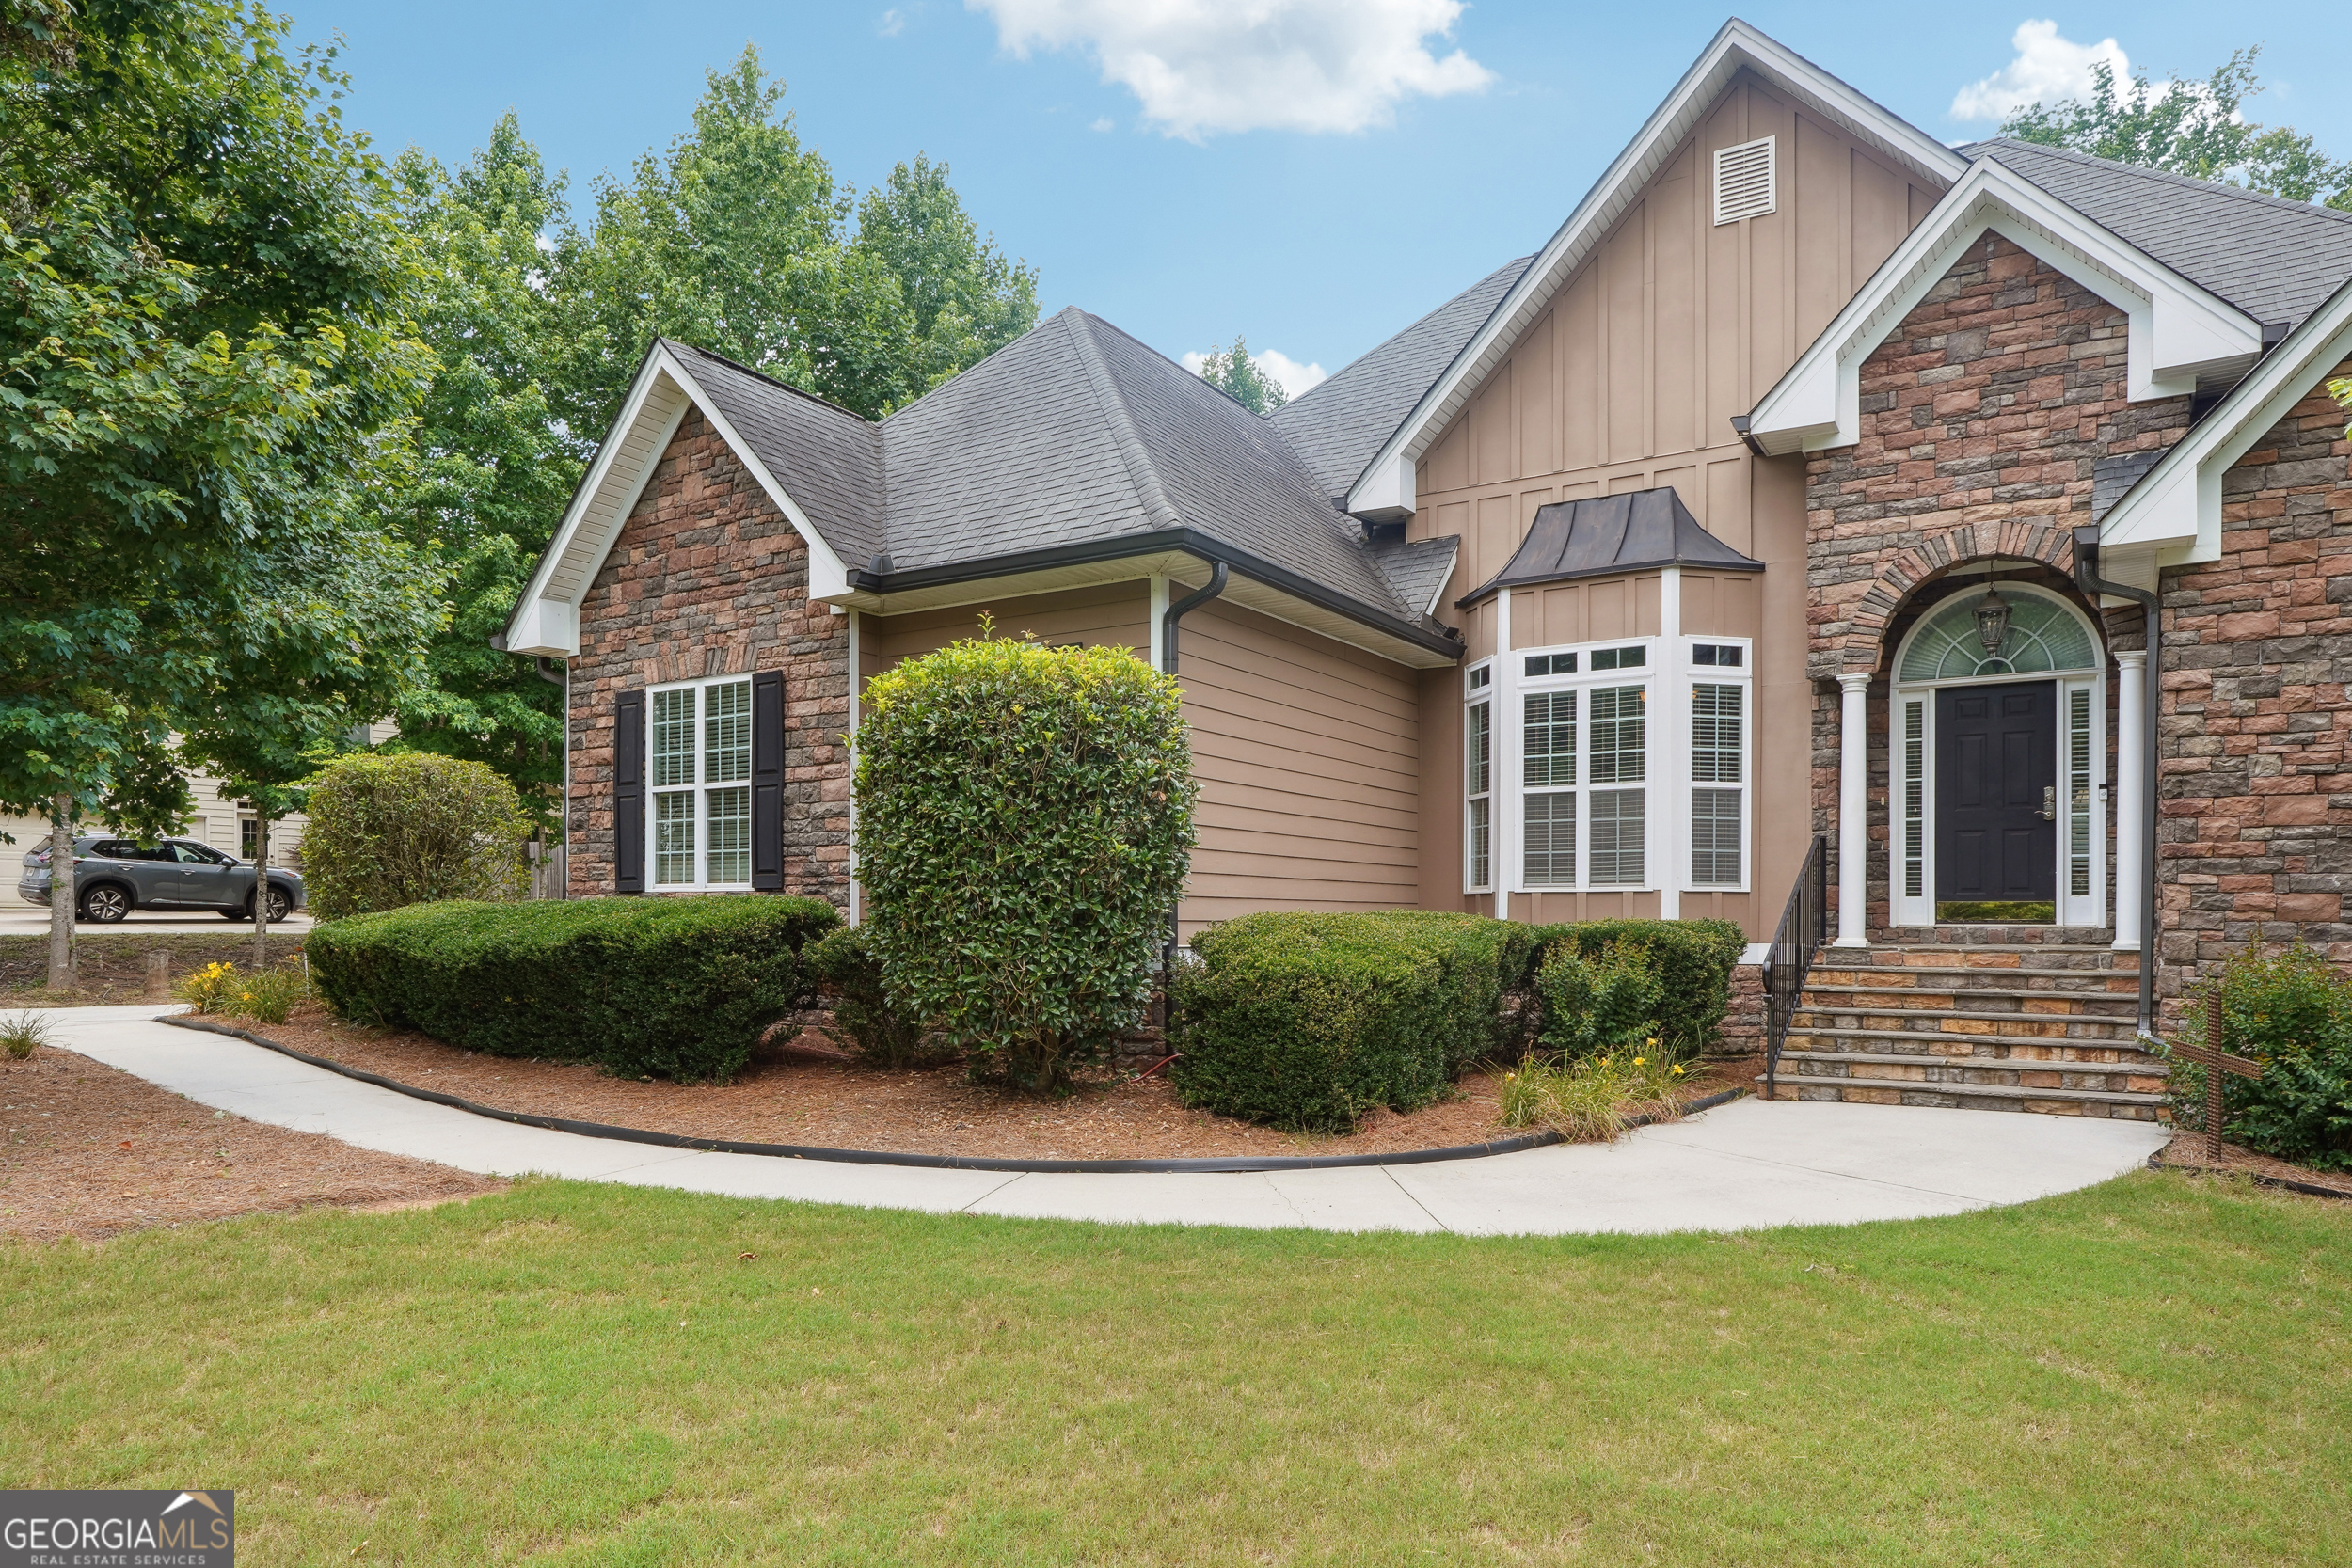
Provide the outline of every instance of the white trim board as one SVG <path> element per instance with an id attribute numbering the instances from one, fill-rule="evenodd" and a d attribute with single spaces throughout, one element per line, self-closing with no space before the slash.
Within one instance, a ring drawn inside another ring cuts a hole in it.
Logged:
<path id="1" fill-rule="evenodd" d="M 505 638 L 507 652 L 569 658 L 580 653 L 578 610 L 690 406 L 700 410 L 807 546 L 810 600 L 838 599 L 848 592 L 847 566 L 666 342 L 656 341 L 616 420 L 510 619 Z"/>
<path id="2" fill-rule="evenodd" d="M 2220 558 L 2222 476 L 2340 364 L 2352 356 L 2352 282 L 2347 282 L 2300 324 L 2122 497 L 2101 520 L 2102 576 L 2153 587 L 2155 566 L 2214 562 Z"/>
<path id="3" fill-rule="evenodd" d="M 1738 71 L 1749 69 L 1803 106 L 1937 187 L 1957 182 L 1971 166 L 1959 154 L 1748 24 L 1736 19 L 1727 23 L 1581 201 L 1461 352 L 1358 478 L 1345 499 L 1347 512 L 1375 519 L 1403 515 L 1416 508 L 1415 464 L 1561 289 L 1570 281 L 1615 222 L 1700 121 Z"/>
<path id="4" fill-rule="evenodd" d="M 1988 230 L 1998 234 L 2127 313 L 2128 400 L 2137 402 L 2193 393 L 2200 377 L 2238 375 L 2261 354 L 2263 325 L 1988 157 L 1975 164 L 1900 245 L 1751 412 L 1747 434 L 1767 454 L 1777 455 L 1852 445 L 1860 439 L 1858 383 L 1860 367 Z"/>

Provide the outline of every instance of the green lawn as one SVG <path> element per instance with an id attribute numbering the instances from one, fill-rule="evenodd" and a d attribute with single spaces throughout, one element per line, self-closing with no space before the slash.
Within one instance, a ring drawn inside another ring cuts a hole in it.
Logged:
<path id="1" fill-rule="evenodd" d="M 235 1487 L 245 1562 L 1927 1563 L 2308 1564 L 2352 1561 L 2352 1207 L 2146 1172 L 2083 1195 L 1957 1219 L 1715 1239 L 1504 1241 L 1149 1229 L 860 1212 L 547 1182 L 445 1210 L 373 1217 L 324 1212 L 65 1246 L 0 1248 L 0 1484 Z"/>

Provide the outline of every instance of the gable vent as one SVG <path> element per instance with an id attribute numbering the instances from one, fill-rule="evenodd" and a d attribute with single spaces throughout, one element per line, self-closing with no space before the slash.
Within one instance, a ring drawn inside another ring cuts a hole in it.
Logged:
<path id="1" fill-rule="evenodd" d="M 1770 136 L 1720 150 L 1714 153 L 1714 224 L 1719 226 L 1775 212 L 1775 138 Z"/>

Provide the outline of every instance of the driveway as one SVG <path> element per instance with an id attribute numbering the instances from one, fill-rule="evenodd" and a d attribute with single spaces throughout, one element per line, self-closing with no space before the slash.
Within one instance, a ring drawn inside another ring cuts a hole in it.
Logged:
<path id="1" fill-rule="evenodd" d="M 226 1037 L 176 1029 L 154 1021 L 173 1008 L 147 1006 L 52 1010 L 59 1044 L 218 1110 L 483 1174 L 538 1174 L 728 1196 L 1009 1216 L 1346 1231 L 1391 1229 L 1488 1235 L 1708 1231 L 1927 1217 L 2025 1201 L 2094 1184 L 2141 1165 L 2169 1135 L 2152 1123 L 1969 1111 L 1741 1100 L 1678 1123 L 1640 1130 L 1611 1145 L 1573 1145 L 1444 1164 L 1252 1173 L 1003 1173 L 866 1164 L 681 1150 L 515 1126 L 368 1085 Z"/>
<path id="2" fill-rule="evenodd" d="M 132 911 L 122 922 L 107 925 L 83 921 L 76 924 L 77 939 L 113 935 L 183 931 L 217 935 L 241 931 L 250 934 L 250 920 L 230 921 L 209 911 L 163 911 L 140 910 Z M 47 935 L 52 912 L 46 907 L 15 901 L 0 903 L 0 936 Z M 306 911 L 297 911 L 285 921 L 272 923 L 272 933 L 297 934 L 309 931 L 313 921 Z"/>

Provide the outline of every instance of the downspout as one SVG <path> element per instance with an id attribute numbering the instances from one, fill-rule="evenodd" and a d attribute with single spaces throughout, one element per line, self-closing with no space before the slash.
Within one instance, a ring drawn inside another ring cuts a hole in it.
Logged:
<path id="1" fill-rule="evenodd" d="M 564 858 L 559 888 L 559 898 L 568 899 L 568 843 L 570 794 L 569 739 L 570 734 L 569 680 L 569 658 L 564 661 L 561 676 L 549 673 L 548 666 L 551 661 L 547 656 L 537 656 L 534 669 L 541 679 L 560 686 L 563 691 L 561 805 L 560 809 L 558 847 Z"/>
<path id="2" fill-rule="evenodd" d="M 1213 562 L 1210 581 L 1205 587 L 1171 604 L 1162 615 L 1162 672 L 1173 676 L 1178 671 L 1178 623 L 1184 615 L 1201 605 L 1221 595 L 1229 581 L 1229 568 L 1223 561 Z"/>
<path id="3" fill-rule="evenodd" d="M 1230 573 L 1226 562 L 1213 562 L 1210 581 L 1203 588 L 1171 603 L 1161 617 L 1161 672 L 1172 677 L 1178 673 L 1178 624 L 1183 616 L 1201 605 L 1219 596 L 1227 586 Z M 1167 997 L 1167 982 L 1172 975 L 1175 954 L 1181 943 L 1180 910 L 1171 907 L 1163 958 L 1163 998 Z M 1163 1023 L 1167 1020 L 1163 1002 Z"/>
<path id="4" fill-rule="evenodd" d="M 2161 629 L 2159 594 L 2099 576 L 2100 529 L 2089 524 L 2074 531 L 2075 581 L 2087 594 L 2124 597 L 2141 605 L 2144 612 L 2148 673 L 2143 685 L 2142 830 L 2139 990 L 2137 1030 L 2143 1039 L 2153 1037 L 2156 915 L 2158 716 L 2161 681 Z"/>

